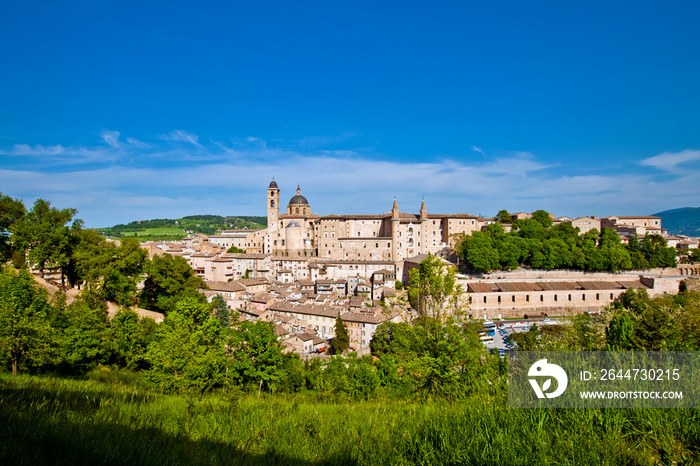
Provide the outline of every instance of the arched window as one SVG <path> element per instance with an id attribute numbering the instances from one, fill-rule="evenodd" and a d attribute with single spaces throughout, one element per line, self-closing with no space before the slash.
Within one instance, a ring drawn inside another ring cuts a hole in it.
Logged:
<path id="1" fill-rule="evenodd" d="M 275 202 L 273 199 L 271 202 L 271 207 L 275 208 L 273 207 L 275 207 Z"/>
<path id="2" fill-rule="evenodd" d="M 295 208 L 295 213 L 298 214 L 299 212 L 299 208 L 297 208 L 299 207 Z"/>

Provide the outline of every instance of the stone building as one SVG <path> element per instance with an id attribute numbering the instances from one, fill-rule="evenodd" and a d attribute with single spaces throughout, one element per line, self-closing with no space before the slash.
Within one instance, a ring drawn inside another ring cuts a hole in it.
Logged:
<path id="1" fill-rule="evenodd" d="M 399 262 L 409 257 L 428 253 L 439 254 L 448 252 L 451 237 L 456 234 L 468 234 L 481 228 L 480 217 L 466 214 L 428 214 L 424 200 L 418 214 L 401 212 L 395 198 L 391 212 L 377 215 L 335 215 L 319 216 L 312 213 L 308 200 L 302 195 L 299 186 L 287 205 L 285 213 L 280 214 L 280 190 L 274 179 L 267 188 L 267 206 L 268 228 L 249 234 L 246 239 L 246 249 L 248 253 L 260 253 L 271 254 L 277 257 L 317 257 L 340 261 Z"/>

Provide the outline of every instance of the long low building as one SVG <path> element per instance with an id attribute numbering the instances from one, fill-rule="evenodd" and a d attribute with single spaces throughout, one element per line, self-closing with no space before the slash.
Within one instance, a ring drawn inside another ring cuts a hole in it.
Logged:
<path id="1" fill-rule="evenodd" d="M 526 316 L 547 315 L 566 315 L 571 313 L 594 312 L 615 301 L 628 289 L 645 289 L 650 295 L 677 292 L 678 280 L 623 277 L 618 280 L 562 281 L 541 281 L 527 282 L 523 281 L 462 283 L 465 293 L 460 304 L 474 318 L 522 318 Z"/>

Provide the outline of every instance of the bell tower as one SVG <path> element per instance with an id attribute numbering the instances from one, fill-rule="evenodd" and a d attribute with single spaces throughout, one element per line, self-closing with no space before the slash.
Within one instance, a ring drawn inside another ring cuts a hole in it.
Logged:
<path id="1" fill-rule="evenodd" d="M 279 205 L 280 201 L 279 196 L 280 191 L 276 182 L 273 176 L 273 179 L 270 183 L 267 189 L 267 215 L 268 231 L 276 231 L 278 227 L 279 209 Z"/>

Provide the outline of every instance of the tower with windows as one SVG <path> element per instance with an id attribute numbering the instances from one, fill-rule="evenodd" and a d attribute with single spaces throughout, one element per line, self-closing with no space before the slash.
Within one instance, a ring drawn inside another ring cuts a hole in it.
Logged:
<path id="1" fill-rule="evenodd" d="M 275 231 L 277 230 L 279 214 L 279 206 L 280 202 L 279 195 L 280 191 L 274 178 L 267 189 L 267 213 L 268 231 Z"/>

